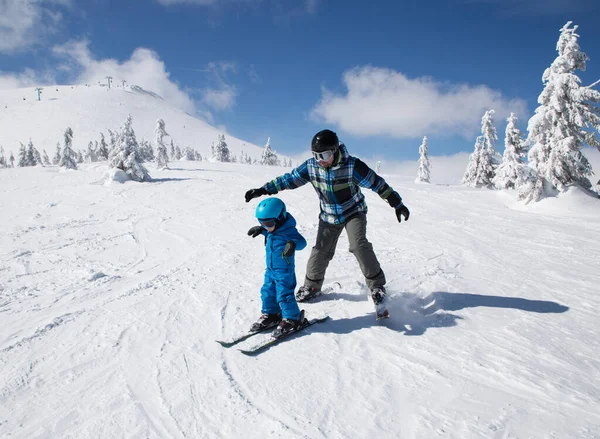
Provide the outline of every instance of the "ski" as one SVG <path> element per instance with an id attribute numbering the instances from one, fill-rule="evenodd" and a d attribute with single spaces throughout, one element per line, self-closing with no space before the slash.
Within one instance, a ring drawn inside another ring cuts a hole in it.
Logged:
<path id="1" fill-rule="evenodd" d="M 290 338 L 303 331 L 310 326 L 314 324 L 319 323 L 326 321 L 329 317 L 327 316 L 318 318 L 314 318 L 308 321 L 306 325 L 295 331 L 287 333 L 277 338 L 270 337 L 256 344 L 244 349 L 239 349 L 243 354 L 248 355 L 254 355 L 259 353 L 273 346 L 286 339 Z"/>
<path id="2" fill-rule="evenodd" d="M 253 336 L 264 332 L 270 329 L 277 327 L 278 323 L 274 323 L 265 327 L 258 331 L 248 331 L 237 335 L 228 340 L 223 341 L 221 340 L 216 340 L 217 343 L 221 344 L 221 346 L 228 348 L 233 346 Z"/>

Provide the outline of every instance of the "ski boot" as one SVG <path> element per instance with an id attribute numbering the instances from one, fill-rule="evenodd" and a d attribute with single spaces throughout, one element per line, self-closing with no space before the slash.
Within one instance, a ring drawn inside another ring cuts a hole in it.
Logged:
<path id="1" fill-rule="evenodd" d="M 301 329 L 308 324 L 308 320 L 304 316 L 304 310 L 301 310 L 300 315 L 297 320 L 287 319 L 282 319 L 277 328 L 273 331 L 272 336 L 274 338 L 278 338 L 291 332 Z"/>
<path id="2" fill-rule="evenodd" d="M 257 332 L 265 330 L 273 327 L 280 323 L 282 318 L 280 314 L 269 314 L 263 313 L 260 317 L 256 322 L 251 325 L 249 332 Z"/>
<path id="3" fill-rule="evenodd" d="M 378 286 L 371 289 L 371 297 L 375 306 L 376 315 L 377 321 L 389 317 L 389 313 L 385 304 L 386 300 L 386 291 L 384 286 Z"/>
<path id="4" fill-rule="evenodd" d="M 297 302 L 306 302 L 322 294 L 321 289 L 314 287 L 309 287 L 303 284 L 296 293 L 296 298 Z"/>

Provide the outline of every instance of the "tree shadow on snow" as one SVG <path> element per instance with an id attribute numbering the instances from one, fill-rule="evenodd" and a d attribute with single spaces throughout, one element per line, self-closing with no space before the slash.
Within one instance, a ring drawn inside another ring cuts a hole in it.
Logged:
<path id="1" fill-rule="evenodd" d="M 388 298 L 389 319 L 376 321 L 374 312 L 358 317 L 351 318 L 333 319 L 322 325 L 316 325 L 311 332 L 329 332 L 344 334 L 375 326 L 384 326 L 392 330 L 413 336 L 424 334 L 428 328 L 439 328 L 456 326 L 463 317 L 449 312 L 469 308 L 479 307 L 510 308 L 529 312 L 544 313 L 562 313 L 568 311 L 569 307 L 554 302 L 511 297 L 476 295 L 478 294 L 434 292 L 424 298 L 412 293 L 402 293 L 393 295 Z M 320 297 L 336 296 L 343 299 L 355 301 L 367 300 L 363 295 L 354 295 L 338 293 L 333 293 Z"/>

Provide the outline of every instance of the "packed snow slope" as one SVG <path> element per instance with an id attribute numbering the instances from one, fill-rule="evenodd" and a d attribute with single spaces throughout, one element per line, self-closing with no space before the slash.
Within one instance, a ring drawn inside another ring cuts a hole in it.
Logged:
<path id="1" fill-rule="evenodd" d="M 44 87 L 39 102 L 34 88 L 0 90 L 0 144 L 6 151 L 12 151 L 16 159 L 20 141 L 26 146 L 30 139 L 40 152 L 45 149 L 49 157 L 53 157 L 57 142 L 63 145 L 63 135 L 66 128 L 71 127 L 74 133 L 73 142 L 73 149 L 85 151 L 89 142 L 100 141 L 100 132 L 104 133 L 107 144 L 109 141 L 108 129 L 116 132 L 121 128 L 130 113 L 133 118 L 133 125 L 138 141 L 144 139 L 150 141 L 156 149 L 154 132 L 158 119 L 164 119 L 169 137 L 164 139 L 167 145 L 172 141 L 181 148 L 190 147 L 200 152 L 203 157 L 211 157 L 211 142 L 217 142 L 217 135 L 222 132 L 203 121 L 184 112 L 170 105 L 159 96 L 137 86 L 113 87 L 79 84 L 81 85 L 52 86 Z M 225 134 L 230 153 L 239 157 L 242 150 L 253 158 L 260 159 L 262 148 Z"/>
<path id="2" fill-rule="evenodd" d="M 327 313 L 331 319 L 252 358 L 215 343 L 248 327 L 260 315 L 260 289 L 265 265 L 263 240 L 247 236 L 258 200 L 244 203 L 244 192 L 287 170 L 283 168 L 181 161 L 166 171 L 151 170 L 154 182 L 103 185 L 106 163 L 86 164 L 79 171 L 62 172 L 54 166 L 0 170 L 0 322 L 0 437 L 31 438 L 280 438 L 600 438 L 600 341 L 598 325 L 600 266 L 598 248 L 600 201 L 577 189 L 531 206 L 519 205 L 512 194 L 453 186 L 413 184 L 414 176 L 383 175 L 403 197 L 412 214 L 409 221 L 398 224 L 392 209 L 373 192 L 365 193 L 370 207 L 368 233 L 388 279 L 391 319 L 377 323 L 360 272 L 343 232 L 325 282 L 341 282 L 341 289 L 302 306 L 309 317 Z M 312 246 L 317 230 L 318 200 L 311 186 L 280 194 Z M 297 276 L 301 281 L 310 248 L 297 253 Z"/>

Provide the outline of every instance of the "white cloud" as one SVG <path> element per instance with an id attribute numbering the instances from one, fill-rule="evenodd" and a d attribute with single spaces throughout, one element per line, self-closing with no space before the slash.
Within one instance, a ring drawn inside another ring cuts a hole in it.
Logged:
<path id="1" fill-rule="evenodd" d="M 208 89 L 203 92 L 202 102 L 211 108 L 215 110 L 226 110 L 230 109 L 234 106 L 236 97 L 237 95 L 235 87 L 231 86 L 227 86 L 220 89 Z"/>
<path id="2" fill-rule="evenodd" d="M 0 0 L 0 53 L 12 53 L 29 48 L 37 43 L 45 36 L 54 33 L 62 20 L 63 16 L 61 11 L 71 6 L 73 0 Z"/>
<path id="3" fill-rule="evenodd" d="M 192 114 L 196 113 L 196 107 L 192 98 L 176 83 L 172 81 L 164 63 L 154 51 L 144 48 L 136 48 L 130 59 L 121 62 L 115 59 L 96 60 L 90 51 L 86 40 L 74 41 L 53 48 L 53 53 L 65 61 L 57 67 L 69 75 L 71 80 L 78 83 L 95 83 L 99 81 L 106 81 L 106 76 L 112 76 L 114 82 L 126 81 L 131 85 L 138 85 L 159 95 L 174 106 Z"/>
<path id="4" fill-rule="evenodd" d="M 417 138 L 426 135 L 439 135 L 446 136 L 461 135 L 470 139 L 480 131 L 481 118 L 486 110 L 495 109 L 497 119 L 506 118 L 512 111 L 523 118 L 527 113 L 526 101 L 519 99 L 506 99 L 500 92 L 483 85 L 452 84 L 439 82 L 427 77 L 409 79 L 403 74 L 390 69 L 365 66 L 347 70 L 342 77 L 347 90 L 347 94 L 337 94 L 324 88 L 320 102 L 312 109 L 311 117 L 320 122 L 324 121 L 337 126 L 345 132 L 360 136 L 381 135 L 396 138 Z"/>
<path id="5" fill-rule="evenodd" d="M 206 75 L 209 82 L 213 84 L 213 87 L 209 87 L 201 91 L 202 97 L 202 102 L 211 109 L 219 111 L 228 110 L 234 107 L 238 95 L 237 88 L 228 82 L 227 77 L 228 73 L 237 74 L 237 66 L 234 62 L 224 61 L 210 62 L 203 71 Z"/>

